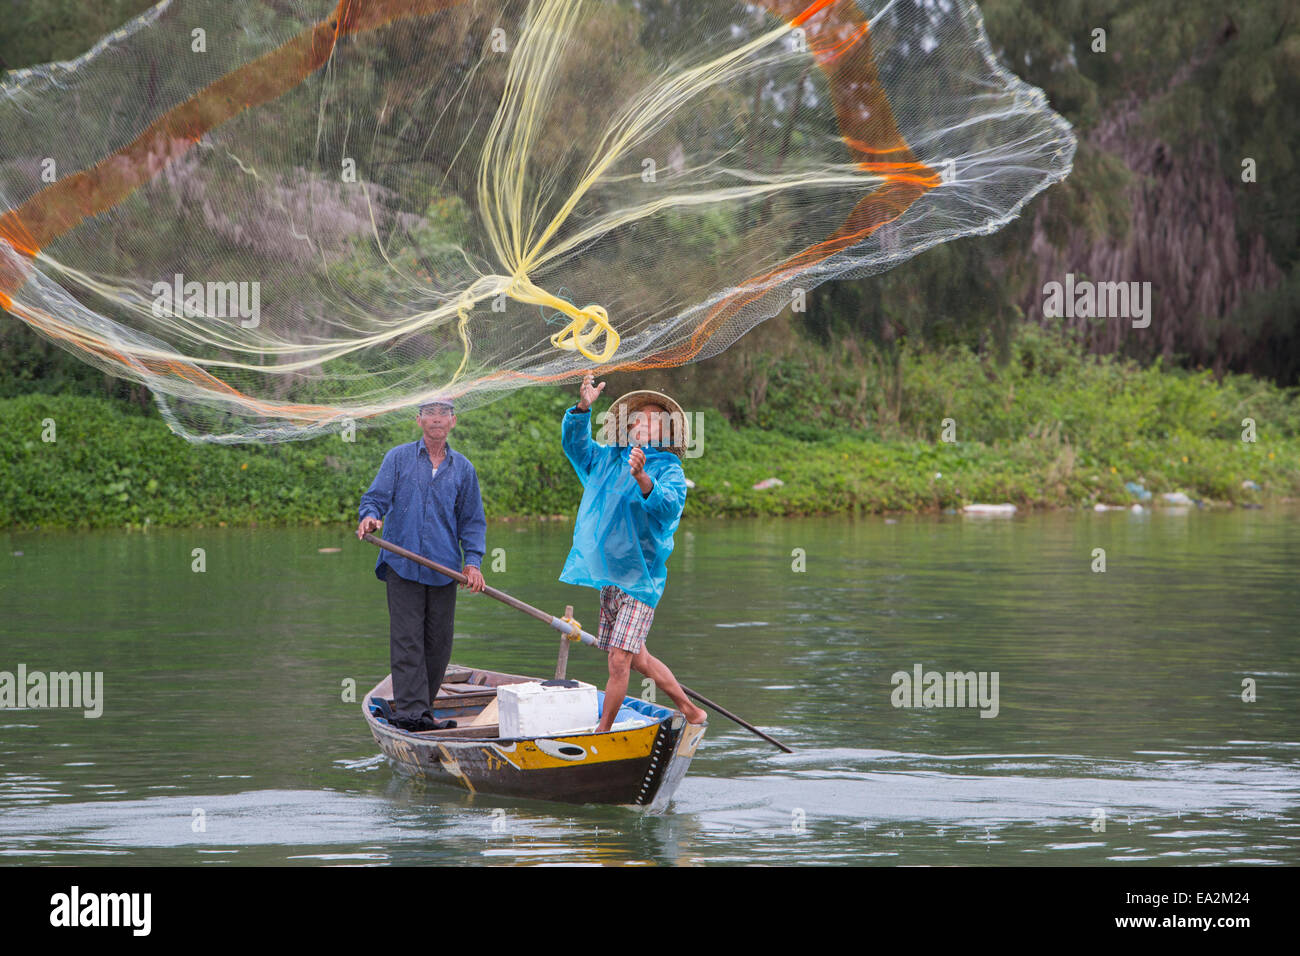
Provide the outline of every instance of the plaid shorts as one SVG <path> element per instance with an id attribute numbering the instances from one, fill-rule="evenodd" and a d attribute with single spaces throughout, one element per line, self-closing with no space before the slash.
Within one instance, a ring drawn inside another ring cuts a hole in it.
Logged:
<path id="1" fill-rule="evenodd" d="M 635 654 L 642 650 L 654 617 L 654 608 L 631 596 L 614 586 L 605 586 L 600 589 L 601 611 L 596 645 L 601 649 L 617 648 Z"/>

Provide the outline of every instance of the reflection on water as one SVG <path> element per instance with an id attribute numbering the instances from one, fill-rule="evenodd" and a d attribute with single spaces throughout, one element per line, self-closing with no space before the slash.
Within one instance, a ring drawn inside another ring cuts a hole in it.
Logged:
<path id="1" fill-rule="evenodd" d="M 371 548 L 327 530 L 198 530 L 182 532 L 10 535 L 0 548 L 0 669 L 104 671 L 104 716 L 85 720 L 78 709 L 0 711 L 0 861 L 7 863 L 425 863 L 560 864 L 829 863 L 988 864 L 1300 862 L 1300 740 L 1294 570 L 1300 554 L 1300 514 L 1277 510 L 1239 513 L 1038 515 L 1010 520 L 955 518 L 695 522 L 682 529 L 649 645 L 688 683 L 796 748 L 786 756 L 717 716 L 670 812 L 656 817 L 614 807 L 575 807 L 470 794 L 399 776 L 377 755 L 356 702 L 387 670 L 387 616 Z M 563 524 L 493 525 L 488 548 L 504 547 L 508 569 L 489 582 L 549 610 L 575 603 L 579 618 L 595 621 L 594 594 L 555 582 L 571 530 Z M 554 633 L 487 599 L 460 595 L 456 662 L 549 675 L 558 641 Z M 894 708 L 892 674 L 922 671 L 998 673 L 999 716 L 984 720 L 976 708 Z M 569 675 L 603 684 L 603 658 L 583 648 L 572 655 Z M 1106 573 L 1092 572 L 1094 548 L 1106 549 Z M 191 571 L 194 547 L 205 549 L 207 571 Z M 806 554 L 806 572 L 792 571 L 794 548 Z"/>

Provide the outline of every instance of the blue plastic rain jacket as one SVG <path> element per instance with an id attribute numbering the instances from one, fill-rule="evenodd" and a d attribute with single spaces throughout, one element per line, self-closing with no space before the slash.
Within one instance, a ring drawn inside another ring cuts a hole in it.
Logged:
<path id="1" fill-rule="evenodd" d="M 559 579 L 566 583 L 597 588 L 611 584 L 654 608 L 663 594 L 666 582 L 666 562 L 673 549 L 673 537 L 683 512 L 687 490 L 683 468 L 675 453 L 651 446 L 645 447 L 644 470 L 654 482 L 649 495 L 644 497 L 627 464 L 630 448 L 599 444 L 591 438 L 591 413 L 568 409 L 562 423 L 562 446 L 585 489 L 575 524 L 573 544 Z"/>

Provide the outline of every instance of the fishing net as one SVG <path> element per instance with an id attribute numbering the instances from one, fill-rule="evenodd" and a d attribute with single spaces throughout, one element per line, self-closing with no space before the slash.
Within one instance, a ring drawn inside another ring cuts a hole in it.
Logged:
<path id="1" fill-rule="evenodd" d="M 149 386 L 173 429 L 191 439 L 238 441 L 304 438 L 440 397 L 456 397 L 459 410 L 521 385 L 572 382 L 585 371 L 674 366 L 716 354 L 766 318 L 803 304 L 820 282 L 876 273 L 942 241 L 996 230 L 1071 168 L 1075 136 L 1042 95 L 996 64 L 975 4 L 959 0 L 173 0 L 159 4 L 73 61 L 6 73 L 0 81 L 0 306 L 44 336 L 112 374 Z"/>

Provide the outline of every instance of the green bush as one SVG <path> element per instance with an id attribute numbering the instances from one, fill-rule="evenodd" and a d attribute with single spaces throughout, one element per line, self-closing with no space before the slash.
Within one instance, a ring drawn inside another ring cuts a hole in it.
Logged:
<path id="1" fill-rule="evenodd" d="M 1300 406 L 1296 394 L 1245 376 L 1228 376 L 1220 383 L 1207 374 L 1088 356 L 1057 334 L 1028 326 L 1014 340 L 1005 366 L 962 347 L 925 352 L 902 345 L 893 363 L 869 355 L 836 359 L 812 351 L 754 366 L 751 374 L 765 376 L 765 397 L 752 414 L 738 414 L 734 424 L 716 410 L 703 413 L 702 456 L 683 463 L 695 487 L 688 497 L 687 515 L 782 515 L 947 509 L 976 501 L 1012 502 L 1032 508 L 1130 502 L 1125 481 L 1139 481 L 1150 492 L 1183 491 L 1193 497 L 1234 502 L 1300 494 Z M 160 418 L 109 398 L 34 394 L 0 400 L 0 525 L 86 527 L 247 523 L 355 522 L 358 503 L 388 447 L 419 437 L 413 418 L 397 417 L 358 432 L 354 443 L 336 436 L 272 445 L 193 445 L 172 434 Z M 477 466 L 488 516 L 573 514 L 582 491 L 559 445 L 559 420 L 575 398 L 572 389 L 527 389 L 461 414 L 451 443 Z M 940 441 L 944 418 L 954 419 L 957 443 Z M 1257 442 L 1241 441 L 1244 418 L 1254 419 Z M 784 485 L 757 492 L 751 486 L 771 476 Z M 55 423 L 57 442 L 41 440 L 47 419 Z M 1260 493 L 1242 489 L 1247 478 L 1261 485 Z"/>

